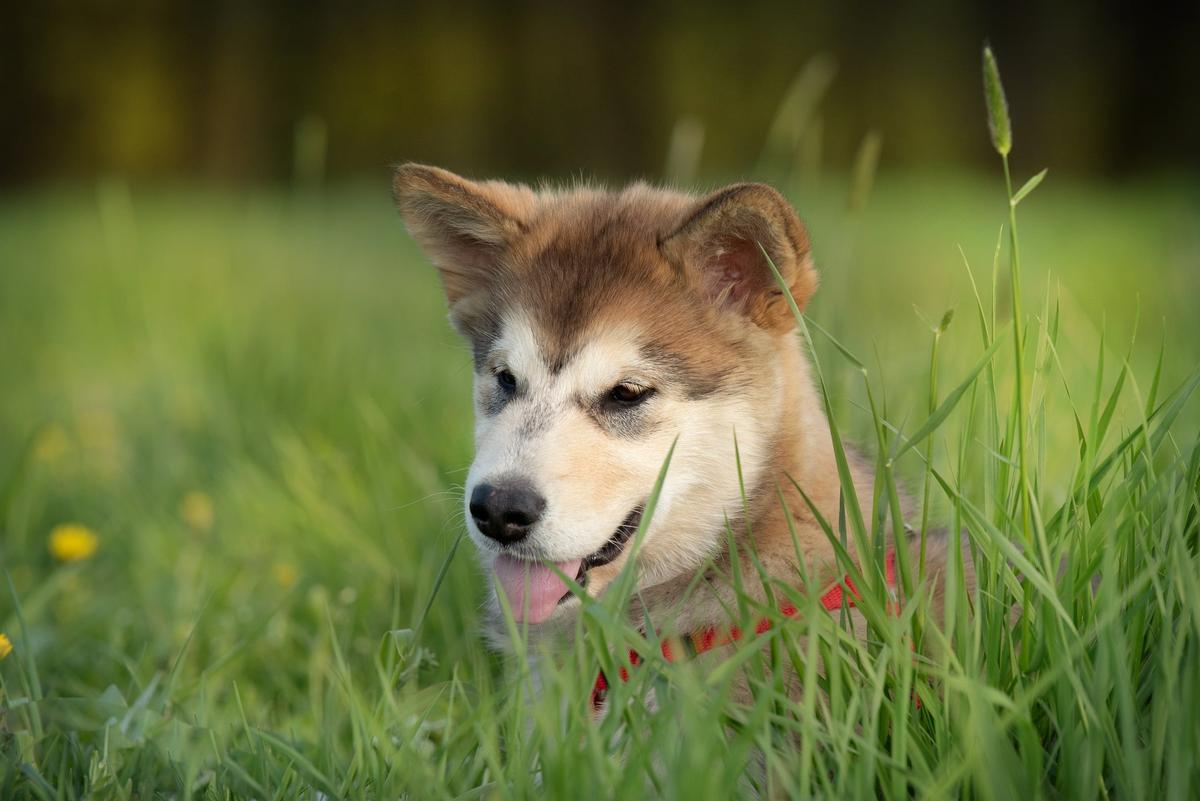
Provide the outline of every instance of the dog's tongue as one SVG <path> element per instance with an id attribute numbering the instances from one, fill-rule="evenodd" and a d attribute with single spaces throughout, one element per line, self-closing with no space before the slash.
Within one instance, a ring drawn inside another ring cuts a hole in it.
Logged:
<path id="1" fill-rule="evenodd" d="M 559 601 L 568 591 L 565 583 L 549 566 L 516 559 L 502 555 L 496 558 L 493 567 L 497 588 L 503 591 L 516 621 L 534 624 L 543 622 L 552 615 Z M 574 577 L 577 573 L 582 560 L 576 560 L 554 563 L 563 574 Z"/>

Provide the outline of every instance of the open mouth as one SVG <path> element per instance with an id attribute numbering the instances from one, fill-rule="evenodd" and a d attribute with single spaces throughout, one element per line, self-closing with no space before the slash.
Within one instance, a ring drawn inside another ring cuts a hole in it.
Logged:
<path id="1" fill-rule="evenodd" d="M 620 555 L 629 541 L 636 532 L 640 524 L 644 511 L 644 506 L 640 505 L 632 510 L 617 528 L 611 537 L 598 549 L 581 561 L 575 580 L 582 586 L 586 587 L 588 569 L 611 563 Z M 569 590 L 559 601 L 559 604 L 571 597 Z"/>
<path id="2" fill-rule="evenodd" d="M 586 588 L 589 570 L 612 562 L 620 556 L 642 521 L 644 506 L 640 505 L 631 511 L 603 545 L 588 556 L 565 561 L 548 563 L 530 561 L 506 554 L 497 555 L 491 564 L 497 593 L 505 598 L 518 622 L 540 623 L 550 618 L 556 608 L 573 596 L 560 575 L 573 575 L 576 582 Z"/>

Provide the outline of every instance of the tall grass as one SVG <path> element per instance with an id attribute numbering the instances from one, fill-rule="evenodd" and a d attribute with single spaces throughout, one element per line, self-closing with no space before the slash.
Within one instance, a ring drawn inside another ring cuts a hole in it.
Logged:
<path id="1" fill-rule="evenodd" d="M 1005 192 L 970 181 L 882 175 L 867 203 L 878 139 L 865 143 L 848 216 L 820 196 L 797 196 L 819 245 L 853 231 L 853 247 L 825 247 L 825 285 L 808 315 L 798 315 L 840 453 L 844 431 L 875 452 L 876 487 L 860 498 L 846 480 L 842 513 L 821 523 L 836 548 L 852 540 L 865 560 L 841 565 L 863 590 L 866 642 L 786 583 L 768 587 L 802 609 L 795 621 L 743 594 L 731 618 L 772 618 L 777 625 L 720 666 L 658 658 L 658 622 L 625 619 L 632 581 L 585 607 L 573 651 L 491 655 L 475 633 L 483 582 L 461 537 L 461 469 L 469 457 L 469 360 L 445 325 L 439 291 L 391 215 L 384 192 L 304 190 L 303 201 L 131 190 L 103 183 L 94 197 L 28 196 L 0 208 L 0 240 L 16 243 L 0 277 L 0 527 L 0 625 L 14 649 L 0 664 L 0 798 L 418 798 L 1163 797 L 1193 797 L 1200 744 L 1200 451 L 1195 400 L 1198 329 L 1183 315 L 1199 248 L 1171 225 L 1194 210 L 1168 188 L 1124 197 L 1011 188 L 1011 129 L 1003 143 Z M 965 532 L 979 581 L 969 593 L 957 561 L 949 578 L 945 627 L 926 622 L 923 564 L 900 564 L 907 602 L 892 616 L 879 558 L 899 528 L 903 486 L 921 498 L 916 537 L 940 528 Z M 1184 330 L 1150 347 L 1133 336 L 1131 274 L 1162 241 L 1173 241 L 1138 304 Z M 89 560 L 59 563 L 45 545 L 51 526 L 76 519 L 96 530 L 101 547 Z M 598 668 L 613 676 L 630 648 L 646 657 L 627 682 L 613 682 L 605 718 L 595 720 L 587 702 Z M 957 312 L 923 328 L 896 298 L 951 305 L 950 281 L 966 290 Z M 1020 271 L 1052 260 L 1062 280 L 1026 296 Z M 1017 206 L 1052 209 L 1053 222 L 1023 217 L 1024 266 L 1016 234 Z M 789 697 L 782 682 L 786 662 L 804 679 L 800 698 Z M 1002 94 L 996 70 L 987 83 L 994 123 Z M 1128 341 L 1120 347 L 1094 310 L 1102 307 Z M 737 681 L 749 682 L 750 703 L 732 700 Z M 734 573 L 739 588 L 765 579 Z"/>

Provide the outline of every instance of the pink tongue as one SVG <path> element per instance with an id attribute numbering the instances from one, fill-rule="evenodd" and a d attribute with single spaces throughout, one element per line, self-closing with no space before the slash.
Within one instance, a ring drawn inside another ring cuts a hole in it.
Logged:
<path id="1" fill-rule="evenodd" d="M 503 591 L 517 622 L 542 623 L 552 615 L 559 601 L 567 592 L 567 586 L 550 567 L 501 555 L 495 559 L 493 567 L 497 588 Z M 564 575 L 573 577 L 577 574 L 581 560 L 554 563 Z"/>

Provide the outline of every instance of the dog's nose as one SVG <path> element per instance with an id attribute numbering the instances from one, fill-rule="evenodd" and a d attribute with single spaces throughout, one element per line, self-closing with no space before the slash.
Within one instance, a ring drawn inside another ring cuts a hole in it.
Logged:
<path id="1" fill-rule="evenodd" d="M 471 493 L 469 511 L 478 528 L 486 536 L 504 544 L 516 543 L 527 535 L 540 518 L 545 508 L 545 500 L 527 481 L 513 480 L 494 485 L 485 483 L 477 485 Z"/>

